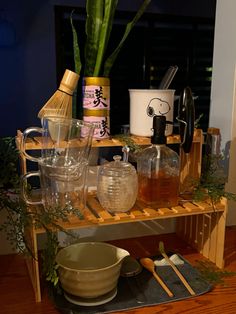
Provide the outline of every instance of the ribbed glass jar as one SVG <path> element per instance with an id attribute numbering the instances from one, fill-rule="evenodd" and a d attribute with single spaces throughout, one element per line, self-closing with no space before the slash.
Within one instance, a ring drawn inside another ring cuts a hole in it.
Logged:
<path id="1" fill-rule="evenodd" d="M 110 212 L 126 212 L 130 210 L 133 206 L 135 202 L 137 197 L 138 183 L 136 170 L 131 164 L 127 162 L 121 161 L 121 156 L 116 155 L 113 157 L 114 161 L 108 163 L 101 166 L 98 176 L 97 194 L 99 201 L 104 209 Z"/>

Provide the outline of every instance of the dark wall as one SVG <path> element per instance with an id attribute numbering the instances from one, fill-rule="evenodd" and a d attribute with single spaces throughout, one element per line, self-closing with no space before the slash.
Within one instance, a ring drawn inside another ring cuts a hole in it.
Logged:
<path id="1" fill-rule="evenodd" d="M 0 136 L 15 136 L 17 128 L 23 130 L 27 127 L 40 124 L 37 114 L 40 109 L 43 105 L 56 90 L 57 86 L 56 77 L 56 65 L 54 23 L 54 5 L 84 6 L 85 1 L 45 0 L 38 1 L 24 0 L 1 0 L 0 7 L 0 67 L 1 71 L 0 82 L 0 89 L 1 93 L 0 100 L 1 115 L 0 132 Z M 153 0 L 148 10 L 151 12 L 192 16 L 214 16 L 215 4 L 214 0 L 189 1 L 187 0 L 163 0 L 161 1 Z M 143 0 L 120 0 L 119 5 L 119 9 L 124 10 L 128 9 L 136 10 Z"/>
<path id="2" fill-rule="evenodd" d="M 55 62 L 54 35 L 53 6 L 49 5 L 49 1 L 45 0 L 39 1 L 11 0 L 6 2 L 1 1 L 0 10 L 2 10 L 2 15 L 0 23 L 0 61 L 1 77 L 0 82 L 1 94 L 0 101 L 1 113 L 0 136 L 15 135 L 17 128 L 23 129 L 34 124 L 38 123 L 36 116 L 39 108 L 46 100 L 55 88 Z M 10 32 L 10 28 L 14 34 L 14 40 L 10 42 L 3 41 L 4 34 Z M 7 28 L 1 29 L 1 23 L 4 19 Z"/>

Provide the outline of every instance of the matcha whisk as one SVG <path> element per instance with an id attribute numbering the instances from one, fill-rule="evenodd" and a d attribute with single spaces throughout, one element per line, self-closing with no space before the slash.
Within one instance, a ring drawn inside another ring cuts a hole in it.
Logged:
<path id="1" fill-rule="evenodd" d="M 72 97 L 75 89 L 77 85 L 79 79 L 79 75 L 78 74 L 67 69 L 66 69 L 58 89 L 53 95 L 46 103 L 41 109 L 38 114 L 38 117 L 41 118 L 48 116 L 63 117 L 72 118 Z"/>

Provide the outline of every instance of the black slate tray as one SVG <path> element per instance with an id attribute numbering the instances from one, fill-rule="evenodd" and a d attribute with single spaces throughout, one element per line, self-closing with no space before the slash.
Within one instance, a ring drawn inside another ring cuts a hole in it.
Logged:
<path id="1" fill-rule="evenodd" d="M 128 283 L 127 278 L 120 277 L 118 284 L 116 297 L 109 302 L 102 305 L 92 306 L 82 306 L 73 304 L 66 300 L 64 296 L 54 292 L 53 298 L 55 306 L 60 313 L 67 314 L 94 314 L 109 313 L 117 311 L 126 310 L 140 307 L 149 306 L 195 297 L 190 295 L 190 294 L 185 287 L 180 281 L 178 277 L 170 266 L 158 266 L 156 269 L 159 274 L 170 289 L 174 293 L 174 297 L 170 298 L 154 278 L 151 273 L 144 269 L 136 278 L 129 278 L 130 282 L 136 285 L 135 281 L 136 279 L 144 294 L 146 299 L 144 303 L 138 303 L 133 294 Z M 209 292 L 212 287 L 207 281 L 203 279 L 201 275 L 188 261 L 178 254 L 178 257 L 184 261 L 184 264 L 177 266 L 180 271 L 196 293 L 196 296 Z M 157 259 L 159 257 L 153 257 L 153 260 Z"/>

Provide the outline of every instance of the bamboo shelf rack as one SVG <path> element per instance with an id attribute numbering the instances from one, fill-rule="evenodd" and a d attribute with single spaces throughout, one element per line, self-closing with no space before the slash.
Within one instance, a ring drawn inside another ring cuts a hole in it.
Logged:
<path id="1" fill-rule="evenodd" d="M 64 229 L 76 229 L 103 225 L 122 224 L 141 221 L 176 218 L 176 233 L 204 256 L 221 268 L 224 266 L 224 247 L 225 231 L 227 207 L 227 203 L 224 199 L 213 208 L 211 204 L 207 200 L 203 202 L 195 202 L 179 197 L 179 205 L 171 208 L 163 208 L 155 209 L 150 207 L 146 207 L 138 201 L 128 213 L 111 214 L 102 208 L 95 194 L 88 195 L 86 207 L 83 213 L 83 219 L 73 216 L 69 216 L 69 222 L 63 222 L 62 225 Z M 181 170 L 180 179 L 182 188 L 185 189 L 189 177 L 194 178 L 198 178 L 201 170 L 201 159 L 202 153 L 203 135 L 201 130 L 195 130 L 193 144 L 190 153 L 186 154 L 180 149 Z M 36 303 L 41 301 L 41 294 L 39 268 L 37 259 L 29 259 L 27 263 L 35 294 Z M 29 242 L 36 257 L 38 253 L 37 236 L 44 231 L 32 228 L 26 231 Z M 93 140 L 93 147 L 124 146 L 118 139 L 107 139 L 99 141 Z M 27 150 L 36 150 L 41 149 L 40 138 L 29 139 L 26 146 Z M 150 138 L 133 137 L 134 141 L 140 145 L 150 145 Z M 20 153 L 21 170 L 23 174 L 27 172 L 27 162 L 23 154 Z M 180 144 L 179 136 L 168 136 L 167 144 Z M 17 147 L 20 148 L 22 133 L 18 130 L 16 138 Z"/>

